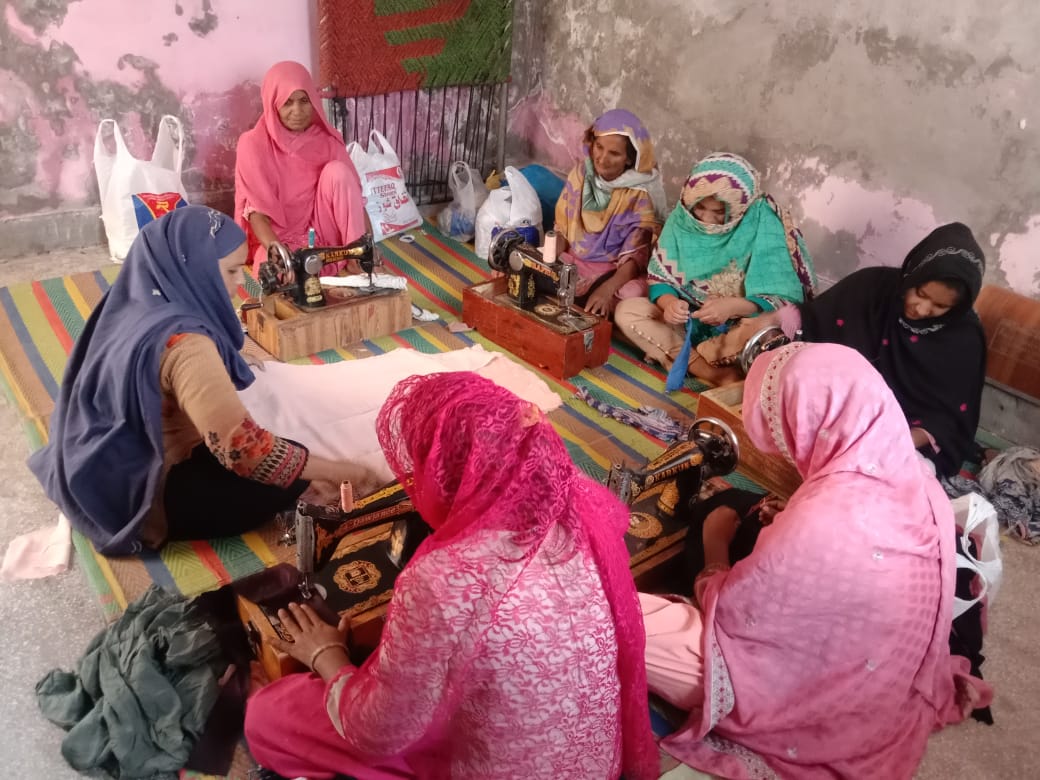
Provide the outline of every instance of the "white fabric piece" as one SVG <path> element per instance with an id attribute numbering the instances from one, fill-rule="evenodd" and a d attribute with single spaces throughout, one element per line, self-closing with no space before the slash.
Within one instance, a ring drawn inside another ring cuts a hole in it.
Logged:
<path id="1" fill-rule="evenodd" d="M 318 279 L 323 286 L 360 288 L 369 286 L 369 276 L 365 273 L 345 276 L 323 276 Z M 377 274 L 372 275 L 372 282 L 375 287 L 387 289 L 407 289 L 407 278 L 388 274 Z"/>
<path id="2" fill-rule="evenodd" d="M 323 365 L 298 365 L 270 361 L 255 369 L 256 381 L 238 395 L 257 423 L 274 433 L 297 441 L 319 457 L 359 462 L 389 482 L 393 478 L 378 442 L 375 423 L 379 410 L 395 385 L 409 376 L 452 371 L 473 371 L 486 377 L 547 412 L 559 407 L 563 401 L 540 377 L 501 354 L 489 352 L 478 344 L 470 348 L 437 354 L 426 354 L 410 349 L 400 349 L 378 356 Z"/>
<path id="3" fill-rule="evenodd" d="M 412 307 L 412 315 L 413 319 L 423 322 L 429 322 L 439 320 L 439 315 L 429 310 L 425 309 L 413 304 Z M 449 330 L 452 328 L 449 324 Z"/>
<path id="4" fill-rule="evenodd" d="M 68 568 L 71 546 L 71 531 L 69 522 L 63 514 L 59 513 L 57 524 L 52 527 L 45 527 L 17 537 L 10 542 L 0 568 L 0 581 L 8 582 L 23 579 L 35 579 L 54 575 L 63 572 Z"/>

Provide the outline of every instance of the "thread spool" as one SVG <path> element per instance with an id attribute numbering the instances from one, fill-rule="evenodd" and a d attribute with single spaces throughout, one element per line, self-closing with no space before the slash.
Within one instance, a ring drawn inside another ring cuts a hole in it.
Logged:
<path id="1" fill-rule="evenodd" d="M 549 229 L 545 234 L 544 244 L 541 251 L 542 253 L 543 261 L 550 264 L 555 262 L 557 258 L 556 237 L 555 231 Z"/>
<path id="2" fill-rule="evenodd" d="M 340 508 L 343 513 L 348 513 L 352 511 L 354 507 L 354 499 L 352 486 L 349 481 L 342 481 L 340 488 Z"/>

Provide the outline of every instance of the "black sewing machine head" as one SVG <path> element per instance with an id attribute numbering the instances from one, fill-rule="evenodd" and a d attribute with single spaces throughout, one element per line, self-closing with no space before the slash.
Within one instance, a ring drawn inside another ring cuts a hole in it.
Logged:
<path id="1" fill-rule="evenodd" d="M 572 263 L 565 263 L 555 258 L 550 260 L 542 255 L 539 249 L 529 244 L 519 232 L 513 229 L 506 229 L 497 234 L 490 245 L 488 259 L 489 266 L 493 269 L 507 274 L 509 293 L 523 309 L 533 309 L 540 290 L 557 298 L 562 309 L 569 309 L 574 303 L 577 280 L 577 267 Z"/>
<path id="2" fill-rule="evenodd" d="M 264 295 L 287 293 L 298 307 L 313 309 L 325 306 L 326 297 L 320 282 L 321 271 L 326 265 L 348 259 L 356 259 L 365 273 L 371 278 L 375 264 L 374 246 L 370 235 L 366 234 L 349 245 L 341 247 L 318 247 L 302 248 L 289 253 L 279 244 L 272 244 L 268 253 L 268 259 L 259 266 L 259 281 Z"/>
<path id="3" fill-rule="evenodd" d="M 698 497 L 703 481 L 712 476 L 720 476 L 732 472 L 739 464 L 739 443 L 733 431 L 723 421 L 706 417 L 695 420 L 686 436 L 673 444 L 660 455 L 651 459 L 641 470 L 615 464 L 608 475 L 607 488 L 624 503 L 630 505 L 645 491 L 663 482 L 674 481 L 679 494 L 673 499 L 676 510 L 683 510 Z"/>
<path id="4" fill-rule="evenodd" d="M 351 546 L 359 548 L 352 552 L 381 569 L 386 564 L 398 572 L 408 562 L 421 542 L 432 532 L 416 511 L 401 484 L 395 481 L 388 484 L 371 494 L 355 501 L 351 510 L 345 512 L 338 506 L 313 504 L 300 500 L 286 528 L 283 543 L 296 545 L 296 565 L 301 574 L 300 587 L 302 598 L 309 598 L 312 586 L 317 586 L 326 599 L 335 588 L 330 587 L 335 581 L 334 572 L 352 555 Z M 368 546 L 349 543 L 348 535 L 392 522 L 387 539 L 378 546 L 379 554 L 374 556 Z M 391 573 L 386 574 L 387 583 L 392 579 Z"/>

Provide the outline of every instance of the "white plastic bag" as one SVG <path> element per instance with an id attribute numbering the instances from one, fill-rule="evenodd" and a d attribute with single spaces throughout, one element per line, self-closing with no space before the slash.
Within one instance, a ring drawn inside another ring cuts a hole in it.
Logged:
<path id="1" fill-rule="evenodd" d="M 510 209 L 511 193 L 509 188 L 501 187 L 491 191 L 478 212 L 475 224 L 475 252 L 480 258 L 487 259 L 490 246 L 492 230 L 496 227 L 508 224 L 510 217 Z"/>
<path id="2" fill-rule="evenodd" d="M 986 599 L 987 606 L 991 606 L 999 590 L 1002 578 L 1002 562 L 1000 552 L 999 526 L 995 509 L 981 494 L 969 493 L 952 500 L 958 532 L 961 536 L 963 553 L 957 554 L 957 567 L 971 570 L 977 575 L 979 583 L 979 594 L 970 601 L 955 598 L 953 617 L 958 617 L 979 601 Z M 971 554 L 969 541 L 973 537 L 977 546 L 977 557 Z"/>
<path id="3" fill-rule="evenodd" d="M 123 261 L 140 229 L 149 222 L 176 208 L 187 205 L 187 196 L 181 177 L 184 153 L 182 124 L 177 117 L 166 115 L 161 118 L 151 161 L 139 160 L 130 153 L 117 123 L 112 119 L 101 120 L 95 137 L 94 164 L 100 194 L 102 217 L 112 260 Z M 105 143 L 104 131 L 111 128 L 115 151 L 110 153 Z"/>
<path id="4" fill-rule="evenodd" d="M 449 187 L 453 195 L 453 201 L 438 214 L 438 225 L 442 233 L 462 242 L 473 240 L 475 232 L 475 224 L 478 210 L 487 198 L 489 193 L 485 183 L 480 179 L 479 172 L 463 161 L 457 161 L 451 165 L 449 176 Z"/>
<path id="5" fill-rule="evenodd" d="M 535 225 L 541 234 L 542 215 L 541 204 L 536 191 L 519 170 L 508 165 L 504 171 L 509 184 L 508 189 L 502 188 L 490 191 L 488 198 L 478 212 L 475 230 L 475 249 L 478 256 L 487 259 L 492 236 L 492 232 L 495 227 L 517 227 L 525 225 Z"/>
<path id="6" fill-rule="evenodd" d="M 405 185 L 405 180 L 398 156 L 385 137 L 378 131 L 373 129 L 370 134 L 367 152 L 355 141 L 347 145 L 348 153 L 360 177 L 366 209 L 373 227 L 374 240 L 378 242 L 390 236 L 418 227 L 422 224 L 422 218 Z"/>

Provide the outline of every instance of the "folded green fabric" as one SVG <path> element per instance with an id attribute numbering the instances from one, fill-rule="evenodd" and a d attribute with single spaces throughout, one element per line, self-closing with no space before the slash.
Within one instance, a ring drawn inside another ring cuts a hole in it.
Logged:
<path id="1" fill-rule="evenodd" d="M 189 601 L 153 585 L 138 601 L 132 603 L 117 621 L 98 634 L 89 644 L 74 673 L 54 669 L 36 685 L 37 700 L 45 718 L 69 731 L 62 743 L 62 754 L 71 766 L 81 772 L 101 768 L 118 778 L 173 779 L 185 764 L 219 692 L 218 680 L 224 666 L 216 633 L 198 616 Z"/>

